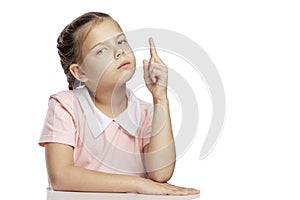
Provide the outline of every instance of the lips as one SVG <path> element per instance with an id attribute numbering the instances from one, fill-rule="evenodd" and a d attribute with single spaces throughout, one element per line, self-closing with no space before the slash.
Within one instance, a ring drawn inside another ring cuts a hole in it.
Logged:
<path id="1" fill-rule="evenodd" d="M 130 63 L 131 62 L 125 61 L 121 63 L 121 65 L 116 69 L 122 69 L 127 67 Z"/>

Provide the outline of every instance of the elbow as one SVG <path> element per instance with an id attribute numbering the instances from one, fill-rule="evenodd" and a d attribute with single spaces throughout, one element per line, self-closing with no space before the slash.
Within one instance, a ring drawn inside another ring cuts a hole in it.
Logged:
<path id="1" fill-rule="evenodd" d="M 148 171 L 147 173 L 150 179 L 156 182 L 165 183 L 170 180 L 174 172 L 175 164 L 175 162 L 172 163 L 172 164 L 166 167 L 162 168 L 161 169 L 152 171 L 150 168 L 154 169 L 153 166 L 151 168 L 149 167 L 147 171 Z"/>
<path id="2" fill-rule="evenodd" d="M 164 172 L 152 172 L 148 173 L 150 179 L 156 182 L 163 183 L 165 183 L 171 179 L 172 175 L 172 173 L 168 172 L 170 173 Z"/>
<path id="3" fill-rule="evenodd" d="M 67 177 L 67 173 L 62 173 L 64 172 L 60 173 L 50 174 L 49 178 L 50 182 L 51 185 L 53 190 L 58 191 L 67 191 L 71 189 L 69 185 L 69 181 L 68 183 L 69 178 Z"/>
<path id="4" fill-rule="evenodd" d="M 63 190 L 60 186 L 59 184 L 52 182 L 51 183 L 51 188 L 55 191 L 63 191 Z"/>
<path id="5" fill-rule="evenodd" d="M 156 182 L 163 183 L 165 183 L 170 180 L 171 177 L 161 176 L 157 176 L 155 177 L 150 177 L 150 179 Z"/>
<path id="6" fill-rule="evenodd" d="M 53 190 L 56 191 L 62 191 L 67 190 L 66 185 L 62 179 L 63 178 L 55 177 L 51 177 L 50 179 L 50 183 Z"/>

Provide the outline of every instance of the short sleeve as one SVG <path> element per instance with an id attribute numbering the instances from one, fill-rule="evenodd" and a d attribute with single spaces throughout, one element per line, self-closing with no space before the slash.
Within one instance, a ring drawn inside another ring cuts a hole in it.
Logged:
<path id="1" fill-rule="evenodd" d="M 51 96 L 51 97 L 48 104 L 48 109 L 45 120 L 40 138 L 39 143 L 40 146 L 44 146 L 45 144 L 50 142 L 66 144 L 75 147 L 75 138 L 76 130 L 74 116 L 72 115 L 72 111 L 70 106 L 60 98 L 56 98 L 55 96 Z"/>

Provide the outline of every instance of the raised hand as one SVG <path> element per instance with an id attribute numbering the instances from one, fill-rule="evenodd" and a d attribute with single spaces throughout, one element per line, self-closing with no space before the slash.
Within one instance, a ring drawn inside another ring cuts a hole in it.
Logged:
<path id="1" fill-rule="evenodd" d="M 144 79 L 147 87 L 151 93 L 154 99 L 160 99 L 167 98 L 167 91 L 168 75 L 168 71 L 167 67 L 159 57 L 156 50 L 153 39 L 149 37 L 150 51 L 150 58 L 148 62 L 145 58 L 143 61 L 144 73 Z"/>

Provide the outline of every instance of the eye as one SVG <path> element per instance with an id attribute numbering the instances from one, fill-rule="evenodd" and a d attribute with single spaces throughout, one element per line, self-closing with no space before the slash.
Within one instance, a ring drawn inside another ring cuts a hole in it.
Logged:
<path id="1" fill-rule="evenodd" d="M 127 43 L 127 40 L 125 39 L 121 40 L 119 40 L 118 43 L 119 45 Z"/>
<path id="2" fill-rule="evenodd" d="M 100 48 L 102 49 L 98 50 L 96 54 L 99 55 L 104 54 L 107 50 L 107 48 Z"/>

